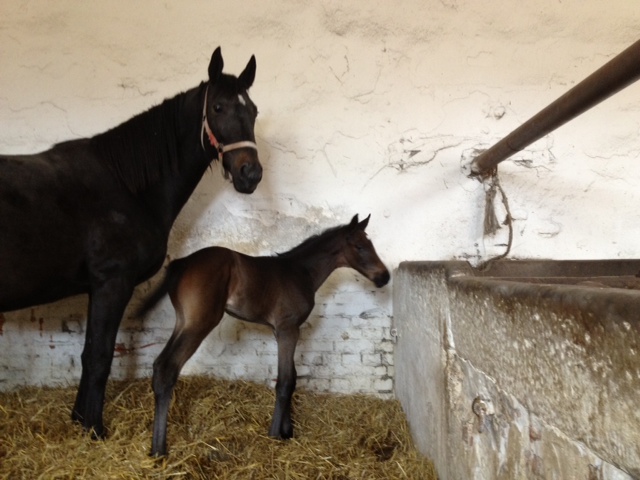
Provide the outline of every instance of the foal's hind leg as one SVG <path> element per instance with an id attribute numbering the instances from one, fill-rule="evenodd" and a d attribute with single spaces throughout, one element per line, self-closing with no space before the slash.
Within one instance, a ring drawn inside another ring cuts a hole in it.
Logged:
<path id="1" fill-rule="evenodd" d="M 197 349 L 203 340 L 221 320 L 224 312 L 225 299 L 212 306 L 211 310 L 198 314 L 198 310 L 190 312 L 186 307 L 184 313 L 180 305 L 176 305 L 177 319 L 176 326 L 170 339 L 165 347 L 154 363 L 153 376 L 153 388 L 155 399 L 155 409 L 154 426 L 151 455 L 158 456 L 167 454 L 167 419 L 173 391 L 182 367 Z"/>
<path id="2" fill-rule="evenodd" d="M 287 439 L 293 437 L 293 427 L 291 419 L 291 404 L 292 396 L 296 386 L 297 375 L 294 362 L 294 355 L 296 346 L 299 336 L 299 328 L 295 326 L 276 331 L 276 337 L 278 345 L 278 374 L 276 386 L 276 403 L 273 417 L 269 432 L 269 436 L 277 438 Z"/>

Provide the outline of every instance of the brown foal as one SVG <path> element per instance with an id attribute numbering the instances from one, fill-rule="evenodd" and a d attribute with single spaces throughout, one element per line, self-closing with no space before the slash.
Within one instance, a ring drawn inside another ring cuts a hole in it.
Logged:
<path id="1" fill-rule="evenodd" d="M 350 223 L 329 229 L 308 239 L 288 252 L 272 256 L 253 257 L 222 247 L 208 247 L 170 263 L 165 280 L 143 305 L 138 313 L 145 314 L 168 292 L 176 313 L 176 323 L 174 331 L 167 344 L 154 363 L 153 376 L 153 388 L 156 402 L 151 455 L 166 455 L 167 449 L 166 437 L 168 412 L 174 387 L 183 365 L 192 356 L 203 340 L 219 323 L 225 312 L 241 320 L 268 325 L 273 329 L 278 347 L 278 366 L 275 409 L 269 431 L 270 436 L 284 439 L 292 437 L 291 400 L 296 384 L 294 354 L 299 335 L 299 327 L 308 317 L 315 303 L 315 293 L 333 271 L 341 267 L 353 268 L 380 287 L 388 283 L 391 275 L 380 259 L 365 232 L 370 216 L 360 222 L 356 214 Z"/>

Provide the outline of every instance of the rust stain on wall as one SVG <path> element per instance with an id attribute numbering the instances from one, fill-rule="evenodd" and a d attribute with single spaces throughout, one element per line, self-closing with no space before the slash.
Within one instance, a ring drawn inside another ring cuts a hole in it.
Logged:
<path id="1" fill-rule="evenodd" d="M 127 348 L 125 344 L 123 343 L 116 343 L 115 347 L 114 348 L 114 356 L 116 357 L 120 357 L 129 354 L 133 352 L 134 348 Z"/>

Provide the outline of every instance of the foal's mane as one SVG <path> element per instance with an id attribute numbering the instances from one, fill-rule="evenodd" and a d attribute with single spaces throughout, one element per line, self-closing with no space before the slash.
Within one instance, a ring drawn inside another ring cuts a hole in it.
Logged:
<path id="1" fill-rule="evenodd" d="M 90 139 L 91 147 L 125 185 L 131 192 L 138 192 L 155 183 L 159 180 L 177 171 L 179 166 L 179 134 L 181 109 L 185 101 L 185 93 L 181 93 L 137 115 L 115 127 Z"/>
<path id="2" fill-rule="evenodd" d="M 319 247 L 319 245 L 327 241 L 336 237 L 340 234 L 344 233 L 350 225 L 348 224 L 338 226 L 329 228 L 322 232 L 308 238 L 298 245 L 287 252 L 279 253 L 276 255 L 280 258 L 291 258 L 297 256 L 303 255 L 314 249 Z"/>

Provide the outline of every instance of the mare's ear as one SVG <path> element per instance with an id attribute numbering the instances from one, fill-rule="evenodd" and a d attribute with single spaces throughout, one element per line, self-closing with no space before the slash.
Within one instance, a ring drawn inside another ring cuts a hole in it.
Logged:
<path id="1" fill-rule="evenodd" d="M 369 214 L 365 219 L 361 221 L 358 225 L 359 228 L 364 231 L 366 228 L 368 224 L 371 214 Z M 357 219 L 357 215 L 355 218 Z"/>
<path id="2" fill-rule="evenodd" d="M 211 59 L 208 70 L 209 80 L 211 83 L 215 83 L 220 77 L 222 73 L 224 63 L 222 57 L 221 52 L 221 48 L 217 47 L 213 53 Z"/>
<path id="3" fill-rule="evenodd" d="M 358 222 L 358 214 L 355 214 L 349 224 L 350 225 L 348 226 L 353 228 L 357 226 Z"/>
<path id="4" fill-rule="evenodd" d="M 243 71 L 238 78 L 240 88 L 244 90 L 248 90 L 252 85 L 254 81 L 255 77 L 256 69 L 256 62 L 255 57 L 256 56 L 252 55 L 247 65 Z"/>

